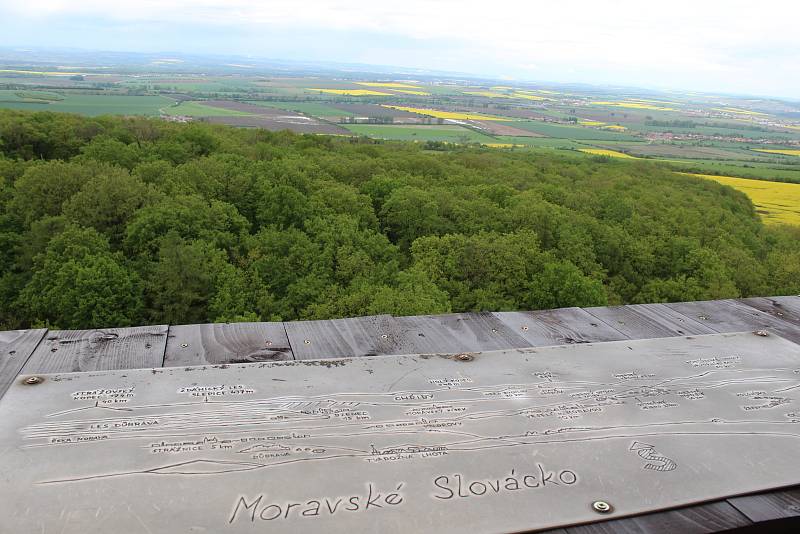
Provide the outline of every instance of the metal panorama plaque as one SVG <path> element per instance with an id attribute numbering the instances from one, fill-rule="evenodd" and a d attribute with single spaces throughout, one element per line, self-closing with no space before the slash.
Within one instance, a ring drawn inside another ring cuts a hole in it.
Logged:
<path id="1" fill-rule="evenodd" d="M 450 532 L 509 532 L 567 525 L 651 511 L 800 483 L 800 347 L 775 335 L 732 334 L 503 351 L 454 356 L 430 355 L 64 374 L 19 378 L 0 403 L 0 531 L 12 533 L 77 533 Z"/>

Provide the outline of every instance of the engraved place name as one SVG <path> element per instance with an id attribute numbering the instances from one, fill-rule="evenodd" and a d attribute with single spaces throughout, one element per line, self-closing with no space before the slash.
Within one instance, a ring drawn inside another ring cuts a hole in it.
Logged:
<path id="1" fill-rule="evenodd" d="M 449 388 L 456 388 L 464 384 L 473 383 L 473 379 L 469 377 L 449 377 L 447 378 L 433 378 L 429 379 L 429 383 L 437 386 Z"/>
<path id="2" fill-rule="evenodd" d="M 387 447 L 378 449 L 372 443 L 371 449 L 372 456 L 364 459 L 369 463 L 378 463 L 392 461 L 407 460 L 415 458 L 430 458 L 443 456 L 448 454 L 446 446 L 422 446 L 414 445 Z"/>
<path id="3" fill-rule="evenodd" d="M 366 429 L 393 430 L 420 426 L 428 428 L 441 428 L 459 426 L 463 424 L 461 421 L 457 421 L 444 419 L 428 419 L 424 417 L 421 417 L 412 421 L 394 421 L 367 426 Z"/>
<path id="4" fill-rule="evenodd" d="M 685 399 L 690 400 L 697 400 L 705 398 L 705 393 L 699 389 L 693 388 L 695 389 L 680 390 L 676 392 L 677 395 Z"/>
<path id="5" fill-rule="evenodd" d="M 710 357 L 699 358 L 690 360 L 686 360 L 686 363 L 696 368 L 707 367 L 713 367 L 719 369 L 730 368 L 742 362 L 741 356 L 735 355 L 734 356 Z"/>
<path id="6" fill-rule="evenodd" d="M 487 397 L 512 398 L 524 398 L 528 396 L 528 389 L 524 387 L 514 387 L 512 388 L 508 388 L 497 391 L 489 391 L 482 393 Z"/>
<path id="7" fill-rule="evenodd" d="M 746 411 L 769 409 L 775 408 L 792 402 L 792 399 L 782 396 L 772 395 L 765 391 L 747 391 L 749 392 L 738 393 L 737 396 L 747 398 L 753 401 L 762 401 L 762 403 L 742 406 L 742 409 Z"/>
<path id="8" fill-rule="evenodd" d="M 122 403 L 126 403 L 135 397 L 135 386 L 128 387 L 96 389 L 72 392 L 71 396 L 73 401 L 82 401 L 86 400 L 95 401 L 99 401 L 104 404 Z"/>
<path id="9" fill-rule="evenodd" d="M 466 412 L 468 407 L 462 406 L 455 406 L 447 404 L 431 404 L 433 405 L 428 405 L 412 408 L 406 411 L 404 415 L 413 416 L 441 414 L 449 414 L 453 413 L 457 414 Z"/>
<path id="10" fill-rule="evenodd" d="M 192 397 L 214 397 L 237 396 L 253 394 L 257 391 L 253 388 L 242 384 L 228 385 L 220 384 L 220 385 L 198 386 L 200 385 L 185 386 L 178 389 L 177 393 L 183 395 L 188 395 Z"/>
<path id="11" fill-rule="evenodd" d="M 613 374 L 613 377 L 621 381 L 651 379 L 657 375 L 654 373 L 644 373 L 637 371 L 628 371 L 624 372 L 618 373 Z"/>
<path id="12" fill-rule="evenodd" d="M 542 463 L 536 463 L 537 470 L 533 472 L 521 472 L 514 469 L 502 477 L 487 479 L 472 480 L 459 473 L 438 476 L 433 479 L 435 490 L 432 496 L 437 499 L 444 500 L 459 499 L 507 494 L 519 491 L 541 490 L 563 486 L 571 486 L 577 483 L 579 479 L 577 472 L 571 469 L 564 469 L 556 471 L 548 470 Z"/>
<path id="13" fill-rule="evenodd" d="M 522 415 L 532 419 L 552 417 L 556 417 L 563 420 L 568 420 L 575 419 L 588 414 L 598 414 L 604 412 L 604 407 L 624 404 L 624 401 L 613 399 L 608 399 L 592 404 L 570 403 L 547 407 L 530 408 L 521 411 Z"/>
<path id="14" fill-rule="evenodd" d="M 676 402 L 671 402 L 661 399 L 657 400 L 641 401 L 637 402 L 637 407 L 642 410 L 651 410 L 671 408 L 680 406 Z"/>
<path id="15" fill-rule="evenodd" d="M 318 407 L 320 408 L 300 409 L 300 413 L 307 415 L 314 415 L 323 416 L 327 418 L 335 418 L 344 421 L 363 421 L 371 419 L 369 412 L 366 410 L 359 410 L 348 408 Z"/>
<path id="16" fill-rule="evenodd" d="M 365 492 L 350 495 L 333 497 L 319 497 L 299 502 L 286 501 L 276 502 L 271 502 L 265 493 L 252 499 L 242 495 L 236 501 L 227 524 L 244 521 L 253 523 L 278 521 L 283 520 L 312 518 L 324 516 L 330 517 L 350 513 L 362 513 L 400 506 L 406 501 L 402 491 L 404 483 L 400 482 L 396 485 L 395 489 L 388 492 L 379 491 L 378 486 L 370 482 L 366 484 L 367 488 Z"/>
<path id="17" fill-rule="evenodd" d="M 429 400 L 434 400 L 434 393 L 405 393 L 403 394 L 395 395 L 394 398 L 395 401 L 406 401 Z"/>

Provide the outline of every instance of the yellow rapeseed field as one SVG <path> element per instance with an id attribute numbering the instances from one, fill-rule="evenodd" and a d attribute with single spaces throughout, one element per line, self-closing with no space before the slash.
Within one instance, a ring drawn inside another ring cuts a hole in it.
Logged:
<path id="1" fill-rule="evenodd" d="M 603 129 L 618 131 L 626 131 L 627 129 L 626 127 L 619 125 L 608 125 L 603 127 Z"/>
<path id="2" fill-rule="evenodd" d="M 413 85 L 404 83 L 394 82 L 355 82 L 359 85 L 371 87 L 385 88 L 390 89 L 420 89 L 420 87 Z"/>
<path id="3" fill-rule="evenodd" d="M 429 96 L 432 94 L 431 93 L 423 91 L 414 90 L 400 89 L 392 89 L 394 92 L 421 96 Z"/>
<path id="4" fill-rule="evenodd" d="M 725 112 L 730 113 L 743 115 L 758 116 L 769 116 L 767 113 L 756 112 L 739 108 L 727 107 L 725 108 L 711 108 L 715 111 Z"/>
<path id="5" fill-rule="evenodd" d="M 591 105 L 597 105 L 614 107 L 649 110 L 662 111 L 675 111 L 675 108 L 661 106 L 657 106 L 652 104 L 636 102 L 627 102 L 623 101 L 619 102 L 601 101 L 590 102 Z"/>
<path id="6" fill-rule="evenodd" d="M 437 118 L 459 120 L 473 120 L 496 121 L 507 121 L 510 119 L 494 116 L 485 115 L 477 113 L 451 112 L 436 110 L 432 109 L 384 105 L 384 107 L 414 113 L 431 116 Z"/>
<path id="7" fill-rule="evenodd" d="M 327 89 L 307 88 L 306 90 L 310 91 L 349 96 L 391 96 L 391 94 L 384 92 L 371 90 L 353 89 Z"/>
<path id="8" fill-rule="evenodd" d="M 606 125 L 606 123 L 601 121 L 585 120 L 579 121 L 580 125 L 593 127 L 602 126 Z"/>
<path id="9" fill-rule="evenodd" d="M 755 149 L 755 151 L 765 153 L 787 155 L 792 156 L 796 156 L 800 157 L 800 150 L 794 149 Z"/>
<path id="10" fill-rule="evenodd" d="M 0 73 L 25 74 L 35 75 L 52 76 L 68 76 L 85 75 L 88 73 L 72 72 L 66 72 L 60 71 L 56 72 L 52 71 L 30 71 L 22 70 L 4 69 L 0 69 Z"/>
<path id="11" fill-rule="evenodd" d="M 509 98 L 507 99 L 515 98 L 539 101 L 551 100 L 550 98 L 529 94 L 526 92 L 522 92 L 504 93 L 492 91 L 464 91 L 465 94 L 476 96 L 481 96 L 489 98 Z"/>
<path id="12" fill-rule="evenodd" d="M 464 91 L 464 94 L 475 96 L 481 96 L 491 98 L 514 98 L 510 94 L 502 93 L 491 91 Z"/>
<path id="13" fill-rule="evenodd" d="M 528 94 L 519 92 L 512 93 L 515 98 L 527 99 L 529 100 L 540 101 L 546 101 L 553 100 L 550 98 L 543 97 L 541 96 Z"/>
<path id="14" fill-rule="evenodd" d="M 482 145 L 487 147 L 494 148 L 510 148 L 525 147 L 526 145 L 521 144 L 499 143 L 485 143 Z"/>
<path id="15" fill-rule="evenodd" d="M 642 103 L 662 105 L 681 105 L 677 102 L 662 100 L 638 99 L 634 99 L 630 98 L 625 100 L 625 102 Z"/>
<path id="16" fill-rule="evenodd" d="M 624 153 L 616 151 L 604 149 L 588 149 L 579 149 L 579 151 L 590 154 L 595 155 L 612 157 L 626 159 L 639 159 Z"/>
<path id="17" fill-rule="evenodd" d="M 715 181 L 728 185 L 747 194 L 756 207 L 764 222 L 770 224 L 783 224 L 800 225 L 800 184 L 764 181 L 734 177 L 697 174 L 691 175 Z"/>

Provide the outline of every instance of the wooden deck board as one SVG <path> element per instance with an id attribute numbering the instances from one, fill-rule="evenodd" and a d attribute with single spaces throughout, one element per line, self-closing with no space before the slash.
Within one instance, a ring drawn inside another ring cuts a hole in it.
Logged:
<path id="1" fill-rule="evenodd" d="M 732 300 L 675 303 L 665 304 L 670 308 L 710 328 L 716 332 L 725 333 L 740 331 L 753 331 L 764 330 L 773 332 L 796 343 L 800 343 L 800 329 L 791 323 L 765 313 L 743 303 Z"/>
<path id="2" fill-rule="evenodd" d="M 652 532 L 689 534 L 715 532 L 751 525 L 751 521 L 725 500 L 706 504 L 662 512 L 571 527 L 566 529 L 569 534 L 639 534 Z"/>
<path id="3" fill-rule="evenodd" d="M 791 517 L 800 517 L 800 488 L 796 489 L 745 496 L 728 499 L 728 502 L 754 522 L 758 522 Z"/>
<path id="4" fill-rule="evenodd" d="M 491 313 L 455 313 L 457 314 L 398 317 L 397 322 L 407 338 L 412 340 L 420 353 L 446 353 L 475 352 L 527 347 L 531 344 Z"/>
<path id="5" fill-rule="evenodd" d="M 498 312 L 493 314 L 500 320 L 528 342 L 528 346 L 542 346 L 625 340 L 627 336 L 580 308 L 564 308 L 562 309 L 526 312 Z"/>
<path id="6" fill-rule="evenodd" d="M 716 333 L 712 329 L 694 320 L 676 312 L 663 304 L 641 304 L 634 305 L 611 307 L 596 307 L 584 309 L 589 313 L 632 339 L 645 339 Z"/>
<path id="7" fill-rule="evenodd" d="M 741 299 L 738 301 L 781 320 L 789 322 L 800 327 L 800 298 L 796 297 L 775 297 L 771 298 L 761 297 Z"/>
<path id="8" fill-rule="evenodd" d="M 164 367 L 212 364 L 246 363 L 253 362 L 293 360 L 292 353 L 283 322 L 263 323 L 238 323 L 179 325 L 170 327 L 164 360 Z"/>
<path id="9" fill-rule="evenodd" d="M 396 319 L 388 315 L 372 316 L 330 320 L 287 322 L 285 325 L 289 343 L 296 360 L 356 357 L 411 353 L 418 352 L 417 347 L 402 331 Z"/>
<path id="10" fill-rule="evenodd" d="M 17 330 L 0 332 L 0 398 L 2 396 L 20 372 L 27 361 L 47 332 L 46 328 L 34 330 Z"/>
<path id="11" fill-rule="evenodd" d="M 167 325 L 157 325 L 140 327 L 69 331 L 49 331 L 22 369 L 25 374 L 75 372 L 156 367 L 162 367 L 168 331 Z"/>

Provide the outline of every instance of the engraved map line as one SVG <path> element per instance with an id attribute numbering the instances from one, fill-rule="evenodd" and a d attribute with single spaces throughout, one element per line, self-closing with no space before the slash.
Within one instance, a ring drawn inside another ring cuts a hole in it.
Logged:
<path id="1" fill-rule="evenodd" d="M 330 420 L 331 416 L 324 414 L 318 415 L 277 408 L 262 408 L 261 412 L 234 410 L 211 412 L 201 412 L 158 414 L 158 417 L 171 418 L 173 423 L 167 430 L 179 430 L 187 428 L 180 426 L 182 418 L 188 418 L 184 424 L 192 425 L 199 421 L 209 425 L 224 427 L 249 426 L 255 425 L 293 423 L 302 420 Z M 86 421 L 77 420 L 32 425 L 22 430 L 29 439 L 45 437 L 53 432 L 115 433 L 124 432 L 138 432 L 127 427 L 115 431 L 111 429 L 91 431 L 84 426 L 115 420 L 98 419 Z M 523 415 L 530 412 L 564 405 L 565 400 L 557 400 L 551 403 L 523 407 L 512 410 L 498 410 L 473 413 L 449 418 L 449 420 L 474 420 L 489 417 Z M 654 390 L 649 387 L 642 388 L 631 387 L 626 391 L 604 395 L 604 399 L 613 401 L 637 395 L 642 396 L 655 396 L 675 393 L 670 390 Z M 240 415 L 250 419 L 261 417 L 267 413 L 286 414 L 298 416 L 289 420 L 253 421 L 230 422 L 230 418 Z M 357 405 L 405 407 L 409 406 L 426 407 L 430 405 L 430 401 L 409 404 L 362 402 Z M 462 403 L 481 402 L 497 402 L 504 399 L 493 398 L 482 399 L 443 399 L 438 402 L 458 402 Z M 597 403 L 581 403 L 581 399 L 571 399 L 568 401 L 581 408 L 607 406 L 607 404 Z M 328 427 L 347 426 L 353 423 L 339 425 L 325 425 Z M 396 423 L 399 421 L 387 421 L 386 423 Z M 193 403 L 194 406 L 207 403 Z M 169 403 L 161 406 L 170 407 Z M 532 397 L 515 397 L 519 399 Z M 265 403 L 271 404 L 272 400 Z M 225 418 L 224 423 L 220 418 Z"/>
<path id="2" fill-rule="evenodd" d="M 313 458 L 298 458 L 265 464 L 250 462 L 240 462 L 200 459 L 164 465 L 151 469 L 77 477 L 37 482 L 36 484 L 49 484 L 66 483 L 142 474 L 215 475 L 274 467 L 304 462 L 323 461 L 345 458 L 352 458 L 371 457 L 371 452 L 362 454 L 344 454 Z M 470 452 L 480 450 L 505 448 L 509 447 L 577 442 L 588 442 L 602 440 L 639 438 L 644 437 L 685 435 L 694 436 L 702 435 L 713 436 L 739 435 L 744 436 L 767 436 L 800 438 L 800 435 L 770 432 L 657 432 L 656 433 L 628 434 L 594 437 L 540 441 L 513 442 L 506 444 L 495 444 L 479 447 L 446 449 L 455 452 Z M 210 472 L 170 471 L 170 469 L 199 463 L 206 464 L 240 466 L 240 468 L 227 468 Z M 498 438 L 485 437 L 481 440 L 493 440 Z"/>
<path id="3" fill-rule="evenodd" d="M 501 391 L 510 389 L 523 390 L 535 390 L 545 388 L 553 388 L 560 384 L 557 389 L 578 389 L 587 387 L 604 388 L 623 385 L 630 389 L 643 388 L 657 388 L 666 383 L 682 380 L 692 381 L 712 373 L 731 373 L 762 372 L 755 369 L 716 369 L 684 377 L 673 377 L 664 379 L 640 377 L 636 380 L 661 380 L 655 384 L 632 384 L 627 379 L 614 382 L 573 381 L 549 381 L 532 383 L 500 384 L 488 386 L 460 386 L 456 388 L 446 388 L 419 390 L 406 390 L 391 392 L 351 392 L 331 393 L 314 396 L 300 396 L 292 395 L 242 401 L 220 400 L 207 400 L 200 402 L 166 403 L 133 406 L 125 409 L 141 409 L 186 406 L 196 406 L 200 404 L 221 404 L 233 406 L 238 405 L 244 407 L 256 404 L 276 404 L 280 403 L 305 405 L 320 400 L 328 400 L 332 397 L 392 396 L 443 393 L 458 391 L 480 393 L 488 391 Z M 760 376 L 740 379 L 728 379 L 712 383 L 704 383 L 694 386 L 710 389 L 738 383 L 761 382 L 776 382 L 795 381 L 792 379 L 773 376 Z M 460 402 L 490 402 L 497 399 L 487 398 L 455 399 Z M 425 402 L 410 403 L 392 402 L 384 405 L 399 406 L 419 406 Z M 44 417 L 55 417 L 76 411 L 76 408 L 44 415 Z M 99 408 L 108 408 L 94 404 L 80 409 Z M 777 368 L 770 371 L 795 371 L 788 368 Z M 367 403 L 376 406 L 383 405 L 378 402 Z M 673 386 L 676 387 L 689 387 L 693 384 Z M 356 403 L 368 404 L 363 401 L 349 401 Z M 796 383 L 793 387 L 800 387 L 800 383 Z M 625 393 L 624 390 L 616 394 Z"/>

